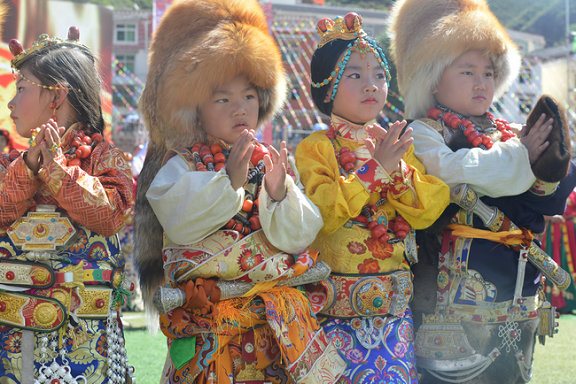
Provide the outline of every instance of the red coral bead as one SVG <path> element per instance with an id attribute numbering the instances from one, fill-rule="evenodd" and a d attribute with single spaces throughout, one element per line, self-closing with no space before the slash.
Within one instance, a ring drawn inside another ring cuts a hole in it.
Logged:
<path id="1" fill-rule="evenodd" d="M 221 145 L 219 144 L 212 144 L 210 148 L 211 148 L 211 152 L 214 154 L 221 153 L 223 152 L 223 149 Z"/>
<path id="2" fill-rule="evenodd" d="M 245 199 L 242 206 L 242 210 L 246 212 L 251 212 L 253 207 L 253 201 L 248 199 Z"/>

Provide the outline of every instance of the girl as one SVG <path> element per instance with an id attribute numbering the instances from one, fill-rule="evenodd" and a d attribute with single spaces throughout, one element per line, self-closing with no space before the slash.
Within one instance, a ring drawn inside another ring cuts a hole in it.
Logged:
<path id="1" fill-rule="evenodd" d="M 307 249 L 322 225 L 320 214 L 287 173 L 289 166 L 284 142 L 279 152 L 255 142 L 254 130 L 270 118 L 283 99 L 285 86 L 280 53 L 268 31 L 264 16 L 257 1 L 205 0 L 173 4 L 163 18 L 153 40 L 150 73 L 142 98 L 142 107 L 152 136 L 145 163 L 139 178 L 139 204 L 136 232 L 144 291 L 156 290 L 155 303 L 160 311 L 160 327 L 168 339 L 169 354 L 161 382 L 196 383 L 254 383 L 277 382 L 300 383 L 335 382 L 345 366 L 317 322 L 306 296 L 292 284 L 322 280 L 323 276 L 315 276 L 317 252 Z M 161 244 L 144 243 L 147 234 L 156 232 L 155 219 L 165 234 Z M 155 284 L 151 266 L 158 261 L 164 265 L 164 284 Z M 178 82 L 183 94 L 172 88 L 156 87 L 159 78 L 166 83 Z M 172 46 L 172 59 L 161 48 L 164 41 L 181 42 Z M 146 206 L 140 199 L 146 199 L 155 214 L 153 218 L 145 216 Z M 170 33 L 179 35 L 177 40 L 169 38 Z M 170 295 L 180 295 L 176 303 Z M 155 159 L 165 159 L 157 165 Z"/>
<path id="2" fill-rule="evenodd" d="M 432 255 L 438 268 L 437 294 L 430 304 L 432 309 L 424 318 L 416 339 L 419 366 L 430 373 L 425 380 L 439 378 L 444 382 L 498 382 L 521 383 L 529 381 L 537 326 L 541 336 L 554 334 L 553 311 L 540 300 L 541 271 L 557 278 L 561 274 L 551 259 L 534 258 L 532 236 L 541 233 L 545 226 L 544 215 L 562 214 L 566 200 L 576 184 L 576 175 L 570 163 L 570 146 L 566 123 L 562 110 L 550 97 L 544 97 L 528 118 L 528 127 L 520 132 L 503 119 L 497 119 L 489 112 L 494 96 L 501 94 L 518 73 L 520 58 L 516 47 L 483 0 L 401 0 L 396 5 L 392 17 L 393 51 L 398 71 L 400 91 L 404 94 L 407 115 L 418 120 L 412 122 L 415 152 L 430 173 L 440 178 L 452 187 L 465 183 L 473 190 L 467 196 L 477 193 L 482 202 L 501 211 L 492 223 L 481 221 L 481 216 L 455 206 L 446 211 L 446 221 L 454 231 L 433 234 L 441 253 Z M 511 222 L 523 229 L 520 246 L 502 245 L 515 234 L 508 231 Z M 541 168 L 543 157 L 548 164 Z M 463 144 L 456 144 L 461 137 Z"/>
<path id="3" fill-rule="evenodd" d="M 122 228 L 133 204 L 131 171 L 121 152 L 102 139 L 104 125 L 100 97 L 100 82 L 95 59 L 88 48 L 78 43 L 79 31 L 72 26 L 67 40 L 42 35 L 27 51 L 15 39 L 9 44 L 14 57 L 11 63 L 17 75 L 15 96 L 8 104 L 18 134 L 30 139 L 30 148 L 22 153 L 13 150 L 9 157 L 0 156 L 0 227 L 2 234 L 0 245 L 0 281 L 3 290 L 0 294 L 0 359 L 3 365 L 0 381 L 23 383 L 79 382 L 110 383 L 123 383 L 127 378 L 126 354 L 121 323 L 117 313 L 127 287 L 123 282 L 123 262 L 116 233 Z"/>
<path id="4" fill-rule="evenodd" d="M 313 245 L 332 269 L 327 296 L 330 300 L 320 314 L 322 325 L 348 363 L 345 375 L 348 381 L 361 383 L 384 382 L 415 383 L 418 379 L 415 368 L 412 318 L 408 303 L 412 293 L 411 263 L 416 262 L 413 228 L 423 228 L 434 222 L 448 203 L 448 187 L 436 178 L 423 174 L 424 169 L 414 156 L 409 129 L 401 134 L 406 122 L 394 122 L 387 131 L 375 123 L 386 101 L 389 77 L 386 59 L 381 48 L 363 32 L 360 15 L 349 13 L 344 18 L 322 19 L 318 24 L 321 41 L 311 60 L 312 93 L 316 106 L 331 119 L 329 130 L 315 132 L 299 144 L 296 151 L 296 163 L 309 197 L 319 208 L 324 220 L 324 226 Z"/>

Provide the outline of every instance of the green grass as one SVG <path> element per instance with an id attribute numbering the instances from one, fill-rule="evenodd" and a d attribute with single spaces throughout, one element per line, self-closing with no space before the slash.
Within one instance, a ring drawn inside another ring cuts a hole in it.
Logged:
<path id="1" fill-rule="evenodd" d="M 576 384 L 576 315 L 563 315 L 559 320 L 559 333 L 552 338 L 547 338 L 545 347 L 539 344 L 536 346 L 531 384 Z M 165 337 L 160 331 L 155 336 L 144 330 L 145 320 L 141 314 L 126 313 L 122 316 L 127 324 L 125 334 L 129 363 L 135 367 L 136 384 L 158 384 L 165 360 L 167 351 Z"/>

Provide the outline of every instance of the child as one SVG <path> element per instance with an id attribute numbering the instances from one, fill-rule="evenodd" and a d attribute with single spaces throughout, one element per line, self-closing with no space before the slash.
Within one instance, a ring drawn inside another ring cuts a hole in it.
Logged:
<path id="1" fill-rule="evenodd" d="M 448 215 L 456 232 L 439 235 L 440 257 L 438 261 L 437 294 L 433 299 L 433 314 L 424 318 L 416 339 L 418 365 L 448 382 L 463 382 L 477 376 L 484 382 L 523 382 L 529 380 L 536 327 L 538 322 L 540 271 L 535 264 L 518 263 L 525 258 L 520 248 L 503 246 L 508 232 L 495 233 L 496 228 L 509 226 L 510 221 L 524 229 L 523 246 L 530 246 L 532 235 L 544 231 L 544 216 L 563 212 L 566 199 L 576 183 L 576 177 L 569 163 L 570 149 L 567 127 L 560 108 L 549 98 L 543 99 L 529 118 L 529 126 L 519 133 L 509 123 L 493 117 L 488 111 L 495 95 L 502 94 L 507 84 L 517 75 L 520 58 L 515 46 L 483 0 L 404 0 L 396 3 L 391 20 L 393 39 L 392 50 L 398 71 L 399 87 L 405 99 L 407 117 L 418 119 L 412 123 L 415 153 L 430 173 L 440 178 L 452 187 L 462 183 L 468 184 L 486 204 L 499 208 L 507 216 L 492 227 L 467 211 L 454 209 Z M 548 328 L 544 318 L 551 313 L 543 311 L 539 329 Z M 457 137 L 464 137 L 466 145 L 454 145 Z M 542 271 L 547 267 L 544 263 L 538 266 Z"/>
<path id="2" fill-rule="evenodd" d="M 320 20 L 317 27 L 322 39 L 311 60 L 312 95 L 317 108 L 330 117 L 330 129 L 313 133 L 299 144 L 295 154 L 297 166 L 309 197 L 319 208 L 325 223 L 313 245 L 332 269 L 327 296 L 332 299 L 324 308 L 320 315 L 324 329 L 339 348 L 339 352 L 348 362 L 345 379 L 357 383 L 391 382 L 402 383 L 417 383 L 414 357 L 412 319 L 408 303 L 411 297 L 412 283 L 410 268 L 415 251 L 413 229 L 426 227 L 435 221 L 449 202 L 448 187 L 438 179 L 424 174 L 424 169 L 414 156 L 409 128 L 401 134 L 406 122 L 394 122 L 387 131 L 374 122 L 385 105 L 390 75 L 385 56 L 381 48 L 363 32 L 360 15 L 349 13 L 343 18 Z"/>
<path id="3" fill-rule="evenodd" d="M 123 301 L 122 294 L 126 292 L 123 270 L 124 262 L 116 234 L 124 225 L 132 210 L 133 196 L 130 166 L 121 152 L 102 139 L 104 125 L 100 97 L 101 87 L 95 58 L 86 46 L 78 43 L 79 33 L 77 28 L 71 27 L 67 41 L 44 34 L 26 51 L 17 40 L 11 40 L 10 47 L 14 57 L 10 64 L 17 73 L 16 95 L 7 103 L 18 134 L 31 140 L 30 148 L 22 153 L 15 150 L 8 155 L 0 155 L 0 271 L 1 290 L 0 295 L 0 356 L 0 382 L 21 383 L 89 382 L 98 383 L 123 383 L 129 379 L 122 327 L 117 311 Z"/>
<path id="4" fill-rule="evenodd" d="M 306 296 L 299 290 L 290 286 L 290 280 L 307 277 L 309 283 L 323 278 L 311 276 L 318 252 L 305 251 L 323 224 L 319 213 L 288 174 L 287 151 L 283 142 L 279 153 L 254 141 L 254 130 L 271 118 L 284 99 L 285 82 L 280 53 L 268 31 L 264 15 L 256 0 L 196 0 L 173 4 L 164 16 L 152 41 L 149 76 L 142 98 L 142 109 L 152 137 L 139 181 L 136 237 L 142 282 L 148 299 L 162 277 L 162 263 L 165 282 L 157 292 L 156 303 L 161 312 L 160 327 L 168 339 L 169 354 L 161 381 L 169 383 L 251 383 L 280 382 L 299 383 L 336 382 L 345 365 L 317 322 Z M 158 222 L 164 234 L 163 243 L 151 243 L 148 235 L 156 233 Z M 183 299 L 174 305 L 169 293 L 182 295 Z"/>

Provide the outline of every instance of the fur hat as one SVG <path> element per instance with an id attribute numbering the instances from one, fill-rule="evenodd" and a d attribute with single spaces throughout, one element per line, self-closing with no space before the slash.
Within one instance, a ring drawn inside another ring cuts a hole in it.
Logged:
<path id="1" fill-rule="evenodd" d="M 500 96 L 517 75 L 521 60 L 518 50 L 504 28 L 490 10 L 486 0 L 396 0 L 390 18 L 391 54 L 397 68 L 399 89 L 405 100 L 406 116 L 413 118 L 425 117 L 427 110 L 436 104 L 432 92 L 442 77 L 444 70 L 462 54 L 470 50 L 483 50 L 490 56 L 495 69 L 495 97 Z"/>
<path id="2" fill-rule="evenodd" d="M 150 303 L 151 296 L 162 279 L 162 229 L 144 195 L 161 165 L 167 150 L 172 147 L 188 147 L 199 141 L 206 141 L 206 135 L 198 125 L 198 107 L 211 96 L 214 90 L 243 73 L 255 87 L 259 97 L 259 124 L 271 119 L 283 104 L 286 92 L 286 81 L 280 51 L 269 31 L 265 16 L 257 0 L 181 0 L 173 3 L 166 12 L 153 36 L 150 48 L 148 77 L 140 101 L 140 106 L 150 137 L 146 159 L 139 177 L 135 221 L 136 253 L 138 260 L 144 298 Z"/>

